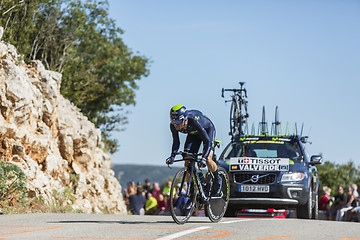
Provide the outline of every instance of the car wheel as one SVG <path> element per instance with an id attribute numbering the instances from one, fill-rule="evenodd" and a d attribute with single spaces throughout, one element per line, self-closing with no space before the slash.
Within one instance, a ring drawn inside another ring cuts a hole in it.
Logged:
<path id="1" fill-rule="evenodd" d="M 312 219 L 316 219 L 314 220 L 318 219 L 318 215 L 319 211 L 318 206 L 318 194 L 316 193 L 314 205 L 312 212 Z"/>
<path id="2" fill-rule="evenodd" d="M 306 203 L 306 204 L 298 206 L 297 209 L 297 218 L 304 219 L 311 219 L 312 215 L 312 208 L 313 210 L 312 201 L 312 191 L 313 190 L 309 189 L 309 194 L 308 199 Z"/>
<path id="3" fill-rule="evenodd" d="M 236 217 L 236 210 L 235 209 L 230 207 L 229 205 L 226 211 L 224 216 L 227 217 Z"/>

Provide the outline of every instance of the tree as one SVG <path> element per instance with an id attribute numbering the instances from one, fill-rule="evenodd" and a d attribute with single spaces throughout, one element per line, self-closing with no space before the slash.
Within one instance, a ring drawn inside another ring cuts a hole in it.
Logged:
<path id="1" fill-rule="evenodd" d="M 148 61 L 146 58 L 134 55 L 123 42 L 119 35 L 123 31 L 116 27 L 114 21 L 108 18 L 106 9 L 100 8 L 96 3 L 89 3 L 84 5 L 83 14 L 88 10 L 87 17 L 87 21 L 83 22 L 83 30 L 79 34 L 80 43 L 74 49 L 78 58 L 73 58 L 69 62 L 69 66 L 64 72 L 64 78 L 62 88 L 62 93 L 76 104 L 89 118 L 97 126 L 101 128 L 103 135 L 107 142 L 110 152 L 114 152 L 115 143 L 109 140 L 109 134 L 121 123 L 126 123 L 126 118 L 122 113 L 125 105 L 135 104 L 135 94 L 134 90 L 138 88 L 136 81 L 143 76 L 148 76 L 148 71 L 146 68 Z M 80 5 L 73 5 L 69 12 L 73 11 L 79 14 Z"/>
<path id="2" fill-rule="evenodd" d="M 319 172 L 318 176 L 320 180 L 320 191 L 325 186 L 329 186 L 332 190 L 332 195 L 335 195 L 338 187 L 342 186 L 344 189 L 354 183 L 358 185 L 360 184 L 360 168 L 355 166 L 352 160 L 345 164 L 336 164 L 327 161 L 317 167 Z"/>
<path id="3" fill-rule="evenodd" d="M 20 53 L 23 53 L 27 61 L 37 59 L 41 60 L 48 69 L 63 73 L 61 93 L 78 107 L 96 126 L 102 130 L 103 140 L 108 151 L 114 153 L 117 149 L 117 141 L 110 138 L 110 133 L 115 130 L 120 130 L 119 126 L 127 123 L 125 106 L 135 104 L 135 91 L 138 87 L 136 81 L 149 75 L 149 61 L 146 57 L 135 54 L 125 45 L 121 38 L 123 32 L 108 15 L 108 2 L 99 0 L 48 0 L 44 1 L 38 0 L 19 0 L 15 1 L 1 1 L 0 6 L 2 14 L 0 17 L 0 24 L 5 25 L 4 39 L 17 47 Z"/>

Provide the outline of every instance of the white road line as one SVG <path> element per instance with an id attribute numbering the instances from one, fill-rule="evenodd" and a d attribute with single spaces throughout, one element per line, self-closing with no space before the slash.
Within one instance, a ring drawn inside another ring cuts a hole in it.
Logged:
<path id="1" fill-rule="evenodd" d="M 182 236 L 196 232 L 201 230 L 211 228 L 209 227 L 199 227 L 197 228 L 188 230 L 173 234 L 163 237 L 156 239 L 157 240 L 168 240 L 178 238 Z"/>
<path id="2" fill-rule="evenodd" d="M 219 222 L 223 224 L 234 223 L 241 222 L 250 221 L 254 221 L 254 219 L 243 219 L 241 220 L 235 220 L 231 221 Z"/>

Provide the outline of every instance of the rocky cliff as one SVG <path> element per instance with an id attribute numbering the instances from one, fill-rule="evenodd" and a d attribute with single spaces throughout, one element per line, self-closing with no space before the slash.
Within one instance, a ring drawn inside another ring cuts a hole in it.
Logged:
<path id="1" fill-rule="evenodd" d="M 11 45 L 0 41 L 0 160 L 15 164 L 23 170 L 27 177 L 27 188 L 29 196 L 41 197 L 48 203 L 54 201 L 52 195 L 53 189 L 60 193 L 67 189 L 71 189 L 76 199 L 73 208 L 81 210 L 86 213 L 96 213 L 107 212 L 119 214 L 126 214 L 126 209 L 121 192 L 121 187 L 110 167 L 111 162 L 109 156 L 101 150 L 101 132 L 70 102 L 60 94 L 61 74 L 46 70 L 41 62 L 35 61 L 25 64 L 15 48 Z"/>

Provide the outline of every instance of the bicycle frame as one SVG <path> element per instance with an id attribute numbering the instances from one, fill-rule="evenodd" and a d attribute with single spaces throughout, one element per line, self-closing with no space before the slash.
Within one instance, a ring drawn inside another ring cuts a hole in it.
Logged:
<path id="1" fill-rule="evenodd" d="M 173 162 L 188 161 L 189 161 L 189 163 L 186 170 L 189 174 L 189 183 L 194 175 L 195 183 L 199 191 L 201 198 L 204 203 L 207 203 L 209 198 L 206 194 L 210 195 L 204 190 L 202 184 L 197 173 L 200 172 L 203 174 L 201 170 L 199 169 L 199 165 L 197 170 L 195 163 L 199 163 L 197 156 L 192 156 L 192 159 L 186 159 L 176 160 Z M 180 187 L 182 190 L 184 185 L 185 180 L 185 176 L 182 180 Z M 190 186 L 187 190 L 186 194 L 186 198 L 190 196 Z M 211 189 L 211 185 L 210 187 L 207 189 Z M 180 154 L 184 152 L 179 152 Z"/>

